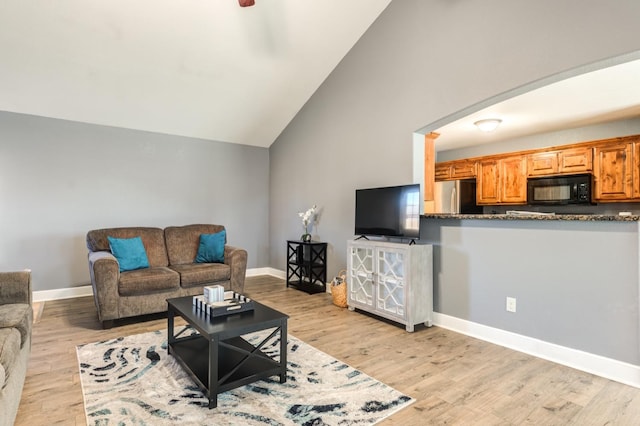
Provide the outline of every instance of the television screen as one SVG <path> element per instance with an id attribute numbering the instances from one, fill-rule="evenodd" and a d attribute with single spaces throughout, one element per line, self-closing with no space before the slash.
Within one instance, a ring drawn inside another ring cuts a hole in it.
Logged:
<path id="1" fill-rule="evenodd" d="M 355 234 L 365 236 L 383 236 L 414 239 L 420 237 L 420 184 L 415 184 L 399 186 L 363 189 L 356 190 L 355 220 Z"/>

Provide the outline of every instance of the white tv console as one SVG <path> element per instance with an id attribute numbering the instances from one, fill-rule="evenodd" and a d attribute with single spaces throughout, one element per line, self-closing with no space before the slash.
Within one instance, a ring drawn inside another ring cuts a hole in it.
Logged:
<path id="1" fill-rule="evenodd" d="M 347 299 L 349 310 L 359 309 L 405 325 L 408 332 L 413 332 L 416 324 L 424 323 L 428 327 L 432 326 L 433 316 L 433 246 L 368 240 L 348 240 L 347 247 L 347 284 L 348 292 Z"/>

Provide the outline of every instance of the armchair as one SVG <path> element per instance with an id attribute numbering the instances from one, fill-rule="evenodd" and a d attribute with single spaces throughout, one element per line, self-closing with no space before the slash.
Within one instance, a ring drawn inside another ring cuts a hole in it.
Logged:
<path id="1" fill-rule="evenodd" d="M 10 425 L 14 423 L 17 412 L 26 375 L 27 367 L 31 346 L 31 337 L 33 317 L 31 279 L 31 271 L 26 270 L 17 272 L 0 272 L 0 425 Z"/>

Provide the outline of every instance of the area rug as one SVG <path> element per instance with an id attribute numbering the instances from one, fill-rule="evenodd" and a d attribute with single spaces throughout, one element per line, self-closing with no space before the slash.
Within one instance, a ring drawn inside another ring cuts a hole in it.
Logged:
<path id="1" fill-rule="evenodd" d="M 167 351 L 166 330 L 162 330 L 78 346 L 77 350 L 87 423 L 94 425 L 164 425 L 172 424 L 191 425 L 359 425 L 374 424 L 412 403 L 413 399 L 320 351 L 292 336 L 288 336 L 287 381 L 281 385 L 277 376 L 219 394 L 217 408 L 207 409 L 208 401 L 182 368 Z M 277 359 L 277 337 L 265 347 L 264 352 Z M 242 336 L 252 343 L 269 335 L 263 332 Z"/>

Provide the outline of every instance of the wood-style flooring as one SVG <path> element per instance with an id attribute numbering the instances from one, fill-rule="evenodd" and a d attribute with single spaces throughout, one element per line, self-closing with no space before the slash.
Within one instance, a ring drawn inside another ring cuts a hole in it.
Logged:
<path id="1" fill-rule="evenodd" d="M 334 306 L 329 294 L 310 295 L 287 287 L 281 279 L 264 276 L 247 278 L 246 295 L 289 315 L 289 333 L 321 350 L 416 399 L 414 404 L 383 421 L 382 425 L 458 424 L 463 425 L 640 425 L 640 390 L 437 327 L 416 327 L 415 333 L 407 333 L 402 326 Z M 92 297 L 46 302 L 41 318 L 34 326 L 32 352 L 16 425 L 85 425 L 85 417 L 76 354 L 77 345 L 115 337 L 166 328 L 166 320 L 160 316 L 126 321 L 109 330 L 101 330 Z"/>

